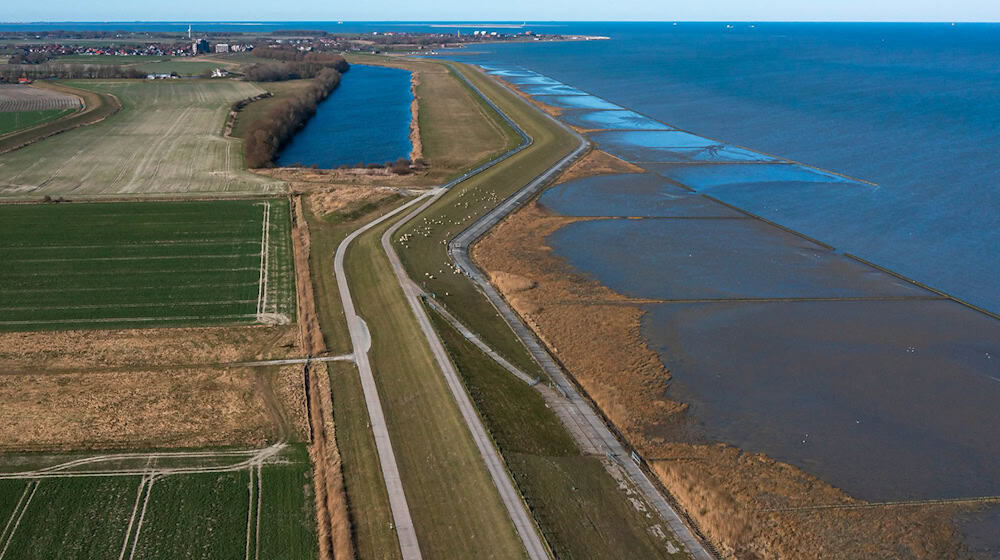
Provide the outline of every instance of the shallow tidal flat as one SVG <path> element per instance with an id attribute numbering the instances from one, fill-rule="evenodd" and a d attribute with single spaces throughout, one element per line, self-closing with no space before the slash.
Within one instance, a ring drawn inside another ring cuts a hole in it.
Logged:
<path id="1" fill-rule="evenodd" d="M 688 405 L 685 413 L 646 418 L 642 436 L 650 441 L 727 444 L 794 465 L 856 498 L 871 502 L 971 498 L 996 495 L 1000 483 L 998 429 L 1000 321 L 803 237 L 682 188 L 654 174 L 627 174 L 580 178 L 551 188 L 538 199 L 544 209 L 579 218 L 550 233 L 545 243 L 577 272 L 643 305 L 640 334 L 671 374 L 663 399 Z M 963 515 L 962 526 L 981 532 L 991 526 L 989 512 Z"/>

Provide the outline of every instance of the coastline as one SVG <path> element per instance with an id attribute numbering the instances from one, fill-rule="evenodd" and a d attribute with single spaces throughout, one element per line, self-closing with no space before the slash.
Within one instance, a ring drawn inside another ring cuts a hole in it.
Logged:
<path id="1" fill-rule="evenodd" d="M 663 398 L 671 376 L 641 335 L 642 302 L 616 293 L 574 269 L 546 245 L 546 236 L 572 222 L 601 218 L 580 218 L 557 215 L 532 201 L 503 221 L 474 247 L 472 254 L 514 309 L 520 314 L 624 435 L 646 458 L 654 473 L 725 557 L 773 556 L 803 558 L 898 557 L 903 549 L 911 558 L 956 558 L 961 547 L 949 520 L 961 507 L 945 504 L 915 508 L 813 509 L 792 512 L 779 509 L 835 505 L 852 507 L 865 504 L 802 470 L 760 454 L 748 453 L 729 445 L 672 441 L 657 435 L 656 428 L 683 421 L 687 405 Z M 623 162 L 596 151 L 571 167 L 560 181 L 583 176 L 634 171 Z"/>

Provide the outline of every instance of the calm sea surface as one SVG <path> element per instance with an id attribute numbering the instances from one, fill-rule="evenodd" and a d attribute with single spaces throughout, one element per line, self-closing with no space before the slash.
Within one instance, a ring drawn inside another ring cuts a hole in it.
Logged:
<path id="1" fill-rule="evenodd" d="M 411 120 L 410 106 L 413 99 L 410 88 L 410 72 L 398 69 L 354 64 L 343 77 L 340 86 L 318 106 L 316 114 L 279 154 L 278 165 L 300 164 L 325 168 L 362 163 L 383 163 L 409 157 L 412 146 L 409 136 Z"/>
<path id="2" fill-rule="evenodd" d="M 864 188 L 844 188 L 840 185 L 788 183 L 748 189 L 742 182 L 712 186 L 712 195 L 985 308 L 1000 313 L 1000 62 L 1000 25 L 901 24 L 732 24 L 666 24 L 572 24 L 569 30 L 613 37 L 610 41 L 489 46 L 474 48 L 484 54 L 459 57 L 466 62 L 520 66 L 673 126 L 736 145 L 820 167 L 878 184 Z M 559 32 L 557 26 L 539 31 Z"/>

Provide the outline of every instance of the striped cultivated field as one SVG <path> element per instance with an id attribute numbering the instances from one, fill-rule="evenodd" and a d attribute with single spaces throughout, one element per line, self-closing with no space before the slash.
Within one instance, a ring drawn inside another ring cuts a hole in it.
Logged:
<path id="1" fill-rule="evenodd" d="M 258 193 L 281 192 L 281 182 L 244 171 L 241 140 L 223 137 L 223 128 L 232 103 L 259 94 L 262 90 L 252 83 L 230 80 L 89 80 L 68 82 L 71 86 L 115 95 L 121 102 L 123 110 L 99 123 L 75 129 L 0 156 L 0 198 L 37 199 L 45 195 L 60 196 L 138 195 L 146 194 L 181 195 L 188 193 Z"/>
<path id="2" fill-rule="evenodd" d="M 294 319 L 294 282 L 291 253 L 289 205 L 286 199 L 228 201 L 3 205 L 0 209 L 0 313 L 0 330 L 34 330 L 90 328 L 147 327 L 229 323 L 285 323 Z"/>
<path id="3" fill-rule="evenodd" d="M 73 109 L 78 109 L 83 105 L 79 97 L 62 92 L 23 85 L 5 84 L 0 84 L 0 112 L 10 112 Z"/>
<path id="4" fill-rule="evenodd" d="M 246 451 L 190 452 L 155 454 L 126 454 L 115 460 L 81 459 L 29 472 L 0 473 L 0 559 L 5 560 L 140 560 L 153 559 L 315 560 L 318 540 L 312 511 L 310 466 L 303 446 Z M 171 467 L 157 468 L 154 464 L 174 455 Z"/>

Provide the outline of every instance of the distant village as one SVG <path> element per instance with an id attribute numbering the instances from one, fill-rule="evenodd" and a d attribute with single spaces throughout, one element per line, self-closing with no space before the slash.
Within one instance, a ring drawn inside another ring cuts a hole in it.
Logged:
<path id="1" fill-rule="evenodd" d="M 472 43 L 510 41 L 571 40 L 592 39 L 588 37 L 534 34 L 531 30 L 503 31 L 476 30 L 464 33 L 459 29 L 452 33 L 441 32 L 419 33 L 390 31 L 355 34 L 333 34 L 321 31 L 299 30 L 284 30 L 263 34 L 223 33 L 197 34 L 190 28 L 187 33 L 87 32 L 50 31 L 33 33 L 17 32 L 0 32 L 0 37 L 6 44 L 1 54 L 7 54 L 7 64 L 39 64 L 58 61 L 60 57 L 72 56 L 175 57 L 252 52 L 255 48 L 290 47 L 303 51 L 368 52 L 425 52 L 439 48 L 460 47 Z"/>

